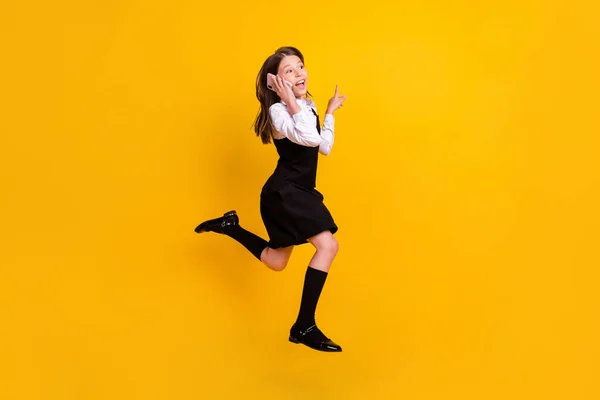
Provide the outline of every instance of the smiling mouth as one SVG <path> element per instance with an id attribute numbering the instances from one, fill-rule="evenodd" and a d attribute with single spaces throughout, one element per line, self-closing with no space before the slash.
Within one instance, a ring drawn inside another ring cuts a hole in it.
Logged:
<path id="1" fill-rule="evenodd" d="M 304 88 L 305 88 L 306 83 L 305 80 L 301 80 L 297 82 L 295 86 L 301 89 Z"/>

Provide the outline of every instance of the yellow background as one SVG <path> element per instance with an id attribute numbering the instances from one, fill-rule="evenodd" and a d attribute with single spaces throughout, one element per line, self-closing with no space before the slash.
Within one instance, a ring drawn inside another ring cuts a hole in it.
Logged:
<path id="1" fill-rule="evenodd" d="M 0 7 L 1 72 L 1 156 L 0 399 L 11 399 L 577 399 L 599 399 L 599 190 L 598 8 L 578 1 L 378 1 L 228 2 L 103 0 L 99 1 L 3 1 Z M 277 161 L 274 147 L 261 145 L 250 128 L 259 106 L 254 96 L 254 79 L 264 59 L 281 45 L 295 45 L 305 53 L 311 91 L 322 114 L 337 83 L 349 99 L 336 116 L 336 142 L 331 156 L 321 157 L 318 185 L 339 226 L 340 251 L 321 297 L 316 319 L 325 332 L 345 348 L 342 354 L 322 354 L 287 342 L 287 332 L 297 313 L 303 276 L 313 248 L 298 247 L 286 272 L 270 272 L 232 239 L 212 234 L 196 235 L 192 229 L 203 220 L 236 208 L 244 226 L 266 238 L 259 212 L 259 191 Z"/>

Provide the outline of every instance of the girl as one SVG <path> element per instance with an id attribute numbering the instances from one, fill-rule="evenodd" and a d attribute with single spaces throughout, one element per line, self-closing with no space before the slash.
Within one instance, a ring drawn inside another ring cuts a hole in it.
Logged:
<path id="1" fill-rule="evenodd" d="M 289 340 L 294 343 L 300 343 L 316 350 L 332 352 L 342 352 L 341 347 L 324 335 L 316 325 L 315 314 L 317 304 L 331 265 L 338 250 L 338 244 L 334 236 L 338 228 L 323 201 L 323 195 L 315 189 L 318 158 L 319 154 L 329 155 L 334 141 L 334 112 L 342 105 L 347 96 L 340 96 L 336 85 L 335 95 L 329 100 L 322 127 L 314 102 L 307 97 L 311 94 L 307 91 L 308 77 L 302 53 L 294 47 L 281 47 L 266 59 L 257 77 L 256 94 L 261 108 L 254 124 L 255 133 L 266 144 L 273 142 L 279 155 L 277 166 L 262 188 L 260 200 L 260 212 L 270 239 L 268 242 L 240 226 L 238 216 L 235 211 L 226 212 L 222 217 L 205 221 L 196 227 L 195 232 L 200 233 L 209 231 L 227 235 L 237 241 L 268 267 L 275 271 L 281 271 L 286 267 L 294 246 L 310 242 L 316 250 L 305 273 L 302 295 L 298 316 L 290 331 Z"/>

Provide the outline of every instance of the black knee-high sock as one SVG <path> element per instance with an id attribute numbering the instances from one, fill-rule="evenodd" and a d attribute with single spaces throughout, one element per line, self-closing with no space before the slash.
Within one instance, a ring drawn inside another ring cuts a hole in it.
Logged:
<path id="1" fill-rule="evenodd" d="M 260 237 L 246 230 L 239 225 L 232 225 L 234 226 L 229 226 L 223 229 L 223 233 L 228 236 L 234 239 L 244 246 L 248 250 L 260 261 L 261 254 L 264 249 L 268 246 L 268 242 Z"/>
<path id="2" fill-rule="evenodd" d="M 309 266 L 306 271 L 300 308 L 296 323 L 296 328 L 305 329 L 315 324 L 315 314 L 317 305 L 321 292 L 326 280 L 328 273 L 311 267 Z"/>

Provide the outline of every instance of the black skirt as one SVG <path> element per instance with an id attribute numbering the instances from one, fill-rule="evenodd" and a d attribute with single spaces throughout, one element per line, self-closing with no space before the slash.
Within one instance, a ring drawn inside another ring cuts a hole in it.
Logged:
<path id="1" fill-rule="evenodd" d="M 324 198 L 322 194 L 314 188 L 309 188 L 293 183 L 287 183 L 276 188 L 269 189 L 267 186 L 261 193 L 260 210 L 262 218 L 270 239 L 269 244 L 270 248 L 277 248 L 308 243 L 307 239 L 327 230 L 333 234 L 337 232 L 338 228 L 331 214 L 323 202 Z"/>

